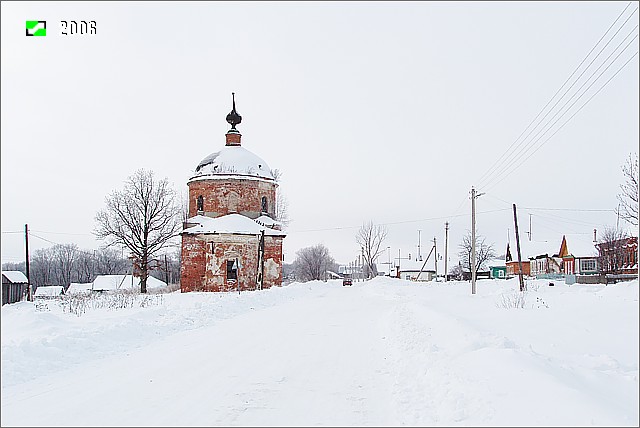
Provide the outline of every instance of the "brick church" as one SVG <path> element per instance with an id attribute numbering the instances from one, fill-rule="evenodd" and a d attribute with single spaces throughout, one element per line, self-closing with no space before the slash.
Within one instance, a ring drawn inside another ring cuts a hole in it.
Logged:
<path id="1" fill-rule="evenodd" d="M 265 161 L 241 145 L 241 134 L 236 128 L 243 118 L 236 112 L 235 98 L 233 94 L 233 109 L 225 118 L 232 128 L 226 133 L 226 144 L 222 149 L 206 157 L 198 164 L 192 177 L 188 180 L 189 196 L 188 218 L 185 222 L 182 233 L 181 292 L 202 291 L 222 292 L 256 290 L 282 284 L 282 242 L 285 235 L 276 219 L 276 193 L 278 185 L 275 176 Z"/>

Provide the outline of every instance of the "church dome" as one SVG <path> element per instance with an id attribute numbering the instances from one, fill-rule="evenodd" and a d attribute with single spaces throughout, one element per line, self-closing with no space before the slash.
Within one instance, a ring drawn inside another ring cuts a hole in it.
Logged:
<path id="1" fill-rule="evenodd" d="M 222 175 L 227 176 L 232 175 L 251 176 L 270 180 L 274 180 L 275 178 L 269 166 L 263 159 L 241 146 L 234 146 L 228 145 L 223 147 L 220 151 L 213 153 L 203 159 L 196 168 L 194 178 L 198 178 L 208 176 L 218 176 Z"/>

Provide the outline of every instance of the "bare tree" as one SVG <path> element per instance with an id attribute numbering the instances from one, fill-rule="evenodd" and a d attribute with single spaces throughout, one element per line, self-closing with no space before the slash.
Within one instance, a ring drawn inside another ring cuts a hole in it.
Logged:
<path id="1" fill-rule="evenodd" d="M 96 275 L 102 275 L 123 274 L 127 272 L 128 262 L 117 250 L 110 248 L 104 248 L 97 251 L 95 257 L 96 265 L 96 269 L 95 271 Z"/>
<path id="2" fill-rule="evenodd" d="M 475 270 L 476 272 L 485 267 L 488 261 L 496 257 L 496 253 L 493 247 L 493 244 L 487 244 L 485 238 L 476 234 L 476 259 Z M 463 268 L 471 273 L 472 238 L 470 230 L 468 231 L 459 247 L 460 250 L 458 254 Z"/>
<path id="3" fill-rule="evenodd" d="M 326 270 L 335 269 L 335 261 L 331 256 L 328 249 L 322 244 L 318 244 L 314 246 L 302 248 L 296 252 L 296 260 L 293 262 L 296 279 L 304 282 L 314 280 L 326 280 Z"/>
<path id="4" fill-rule="evenodd" d="M 75 269 L 75 265 L 79 252 L 78 248 L 76 244 L 55 244 L 52 248 L 54 262 L 56 266 L 57 284 L 65 287 L 66 290 L 74 278 Z"/>
<path id="5" fill-rule="evenodd" d="M 75 281 L 83 283 L 87 283 L 93 281 L 95 278 L 95 274 L 96 262 L 94 254 L 87 251 L 78 251 L 74 265 L 73 273 L 72 277 Z"/>
<path id="6" fill-rule="evenodd" d="M 30 257 L 30 282 L 36 287 L 43 285 L 52 285 L 56 277 L 56 270 L 54 264 L 54 258 L 51 248 L 37 249 Z"/>
<path id="7" fill-rule="evenodd" d="M 281 224 L 284 231 L 287 228 L 290 222 L 288 211 L 288 201 L 285 195 L 280 191 L 278 191 L 276 197 L 276 205 L 275 220 Z"/>
<path id="8" fill-rule="evenodd" d="M 180 212 L 180 217 L 183 222 L 187 221 L 189 217 L 189 197 L 188 192 L 184 191 L 182 191 L 181 193 L 180 191 L 179 202 L 181 211 Z"/>
<path id="9" fill-rule="evenodd" d="M 96 217 L 97 226 L 94 232 L 99 239 L 104 239 L 108 241 L 107 246 L 114 245 L 123 245 L 130 251 L 134 266 L 134 273 L 140 276 L 141 292 L 146 294 L 147 290 L 146 284 L 150 268 L 149 263 L 153 258 L 172 238 L 176 237 L 180 227 L 180 207 L 176 200 L 175 193 L 166 179 L 155 181 L 153 172 L 140 169 L 128 178 L 122 191 L 113 191 L 106 199 L 106 209 L 99 211 Z"/>
<path id="10" fill-rule="evenodd" d="M 617 197 L 620 203 L 618 214 L 626 221 L 635 226 L 639 226 L 639 202 L 638 169 L 638 155 L 636 152 L 634 160 L 634 156 L 630 154 L 626 164 L 622 168 L 625 180 L 623 184 L 620 185 L 621 192 Z"/>
<path id="11" fill-rule="evenodd" d="M 375 265 L 375 262 L 378 257 L 385 249 L 382 244 L 387 235 L 387 229 L 381 225 L 374 225 L 372 221 L 363 224 L 356 235 L 356 240 L 361 249 L 364 260 L 364 267 L 367 278 L 371 278 L 376 275 L 377 269 Z"/>
<path id="12" fill-rule="evenodd" d="M 605 228 L 598 242 L 597 247 L 599 252 L 598 261 L 600 271 L 605 274 L 616 274 L 620 273 L 624 264 L 625 255 L 627 250 L 628 235 L 623 231 L 612 228 Z"/>

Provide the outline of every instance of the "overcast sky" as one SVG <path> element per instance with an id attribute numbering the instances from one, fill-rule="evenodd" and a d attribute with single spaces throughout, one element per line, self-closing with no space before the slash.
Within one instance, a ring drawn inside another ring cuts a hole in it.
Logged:
<path id="1" fill-rule="evenodd" d="M 514 244 L 512 203 L 517 204 L 521 239 L 527 239 L 531 220 L 531 241 L 548 241 L 550 251 L 557 251 L 564 233 L 573 254 L 589 251 L 594 229 L 616 226 L 617 193 L 624 179 L 621 169 L 630 154 L 638 151 L 639 133 L 638 2 L 569 2 L 2 2 L 1 75 L 2 262 L 24 260 L 24 224 L 33 231 L 29 252 L 58 243 L 72 243 L 91 251 L 101 245 L 93 236 L 96 212 L 104 207 L 104 198 L 138 168 L 152 169 L 158 178 L 167 177 L 177 191 L 187 193 L 187 181 L 200 160 L 224 146 L 231 95 L 235 91 L 243 146 L 283 173 L 279 189 L 287 198 L 290 224 L 284 244 L 285 262 L 292 262 L 298 249 L 322 242 L 338 262 L 347 263 L 358 255 L 355 233 L 365 220 L 387 225 L 384 260 L 416 254 L 419 236 L 423 256 L 427 255 L 436 237 L 439 254 L 444 255 L 445 221 L 449 221 L 449 263 L 457 263 L 458 245 L 471 226 L 471 186 L 483 193 L 477 200 L 477 230 L 503 254 L 509 237 Z M 60 35 L 60 20 L 96 21 L 97 35 Z M 25 37 L 25 20 L 47 20 L 47 37 Z M 597 43 L 617 18 L 621 17 L 597 47 Z M 584 59 L 571 81 L 564 84 Z"/>

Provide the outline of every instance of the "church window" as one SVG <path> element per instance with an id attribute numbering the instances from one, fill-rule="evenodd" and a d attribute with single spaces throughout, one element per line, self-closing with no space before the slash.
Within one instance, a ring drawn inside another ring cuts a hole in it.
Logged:
<path id="1" fill-rule="evenodd" d="M 197 211 L 201 212 L 204 211 L 203 206 L 203 196 L 201 195 L 200 194 L 197 198 Z"/>
<path id="2" fill-rule="evenodd" d="M 264 195 L 261 200 L 261 210 L 263 213 L 267 213 L 268 211 L 268 204 L 267 199 Z"/>
<path id="3" fill-rule="evenodd" d="M 228 260 L 227 263 L 227 280 L 237 280 L 237 265 L 235 260 Z"/>

